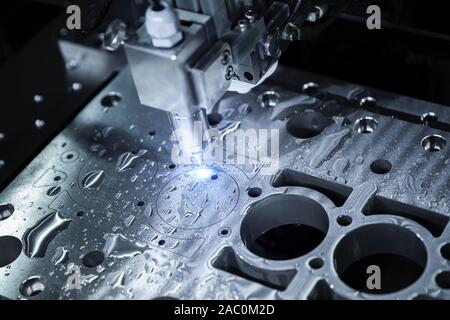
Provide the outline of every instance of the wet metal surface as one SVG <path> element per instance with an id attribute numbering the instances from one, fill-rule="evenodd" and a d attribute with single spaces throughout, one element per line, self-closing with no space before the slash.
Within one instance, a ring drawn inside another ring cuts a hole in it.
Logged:
<path id="1" fill-rule="evenodd" d="M 391 299 L 450 298 L 449 228 L 450 198 L 450 112 L 447 108 L 282 68 L 270 82 L 245 95 L 227 95 L 214 110 L 214 124 L 223 137 L 239 129 L 280 129 L 280 162 L 278 172 L 272 175 L 262 174 L 262 164 L 242 165 L 211 163 L 202 166 L 173 164 L 171 160 L 172 145 L 168 114 L 140 105 L 127 67 L 37 157 L 0 195 L 0 296 L 11 299 L 151 299 L 162 297 L 185 299 Z M 367 265 L 380 265 L 382 290 L 372 291 L 365 289 Z M 431 111 L 439 118 L 424 116 Z"/>

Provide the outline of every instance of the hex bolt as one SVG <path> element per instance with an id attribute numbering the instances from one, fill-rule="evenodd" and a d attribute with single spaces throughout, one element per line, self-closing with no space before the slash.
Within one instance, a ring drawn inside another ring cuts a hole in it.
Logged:
<path id="1" fill-rule="evenodd" d="M 297 26 L 292 23 L 288 23 L 284 30 L 282 35 L 282 39 L 285 40 L 293 42 L 293 41 L 300 40 L 301 36 L 301 30 Z"/>
<path id="2" fill-rule="evenodd" d="M 145 24 L 147 32 L 151 38 L 153 46 L 160 48 L 171 48 L 178 44 L 184 38 L 180 28 L 180 21 L 174 9 L 166 2 L 158 2 L 153 3 L 147 10 L 145 16 Z"/>
<path id="3" fill-rule="evenodd" d="M 109 51 L 113 52 L 119 49 L 122 44 L 127 40 L 127 25 L 122 21 L 118 19 L 112 21 L 110 25 L 108 26 L 103 39 L 103 48 Z"/>

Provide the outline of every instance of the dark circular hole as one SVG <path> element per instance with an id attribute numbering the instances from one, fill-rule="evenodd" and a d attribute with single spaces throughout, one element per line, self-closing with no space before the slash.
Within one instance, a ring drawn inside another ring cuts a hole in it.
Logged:
<path id="1" fill-rule="evenodd" d="M 422 123 L 426 124 L 438 121 L 438 116 L 433 112 L 429 112 L 422 115 L 421 118 Z"/>
<path id="2" fill-rule="evenodd" d="M 211 180 L 217 180 L 218 179 L 218 175 L 216 174 L 215 174 L 211 176 Z"/>
<path id="3" fill-rule="evenodd" d="M 400 226 L 388 224 L 375 224 L 362 227 L 351 232 L 342 239 L 337 246 L 334 255 L 334 260 L 335 268 L 342 281 L 355 290 L 373 294 L 386 294 L 396 292 L 405 288 L 411 285 L 420 278 L 425 268 L 427 261 L 427 252 L 425 247 L 422 242 L 416 234 Z M 381 288 L 372 289 L 368 285 L 368 279 L 374 273 L 368 273 L 369 267 L 374 266 L 379 268 L 380 272 Z"/>
<path id="4" fill-rule="evenodd" d="M 61 180 L 61 177 L 59 176 L 55 176 L 54 178 L 54 182 L 55 180 L 56 182 Z"/>
<path id="5" fill-rule="evenodd" d="M 270 90 L 271 91 L 267 91 L 260 95 L 257 100 L 260 104 L 262 108 L 273 108 L 277 106 L 279 104 L 280 96 L 277 92 Z"/>
<path id="6" fill-rule="evenodd" d="M 253 74 L 249 72 L 245 72 L 244 75 L 245 78 L 249 81 L 253 81 L 254 79 L 254 78 Z"/>
<path id="7" fill-rule="evenodd" d="M 79 217 L 85 216 L 84 215 L 84 211 L 78 211 L 76 215 Z"/>
<path id="8" fill-rule="evenodd" d="M 27 297 L 31 297 L 35 296 L 39 294 L 45 290 L 45 285 L 42 279 L 38 276 L 34 276 L 27 279 L 21 284 L 20 288 L 20 292 L 23 296 Z"/>
<path id="9" fill-rule="evenodd" d="M 22 242 L 18 238 L 11 236 L 2 236 L 0 239 L 0 268 L 4 267 L 11 264 L 13 262 L 18 258 L 22 250 Z"/>
<path id="10" fill-rule="evenodd" d="M 313 94 L 317 92 L 319 87 L 317 83 L 313 82 L 308 82 L 310 83 L 305 83 L 302 88 L 303 91 L 307 94 Z"/>
<path id="11" fill-rule="evenodd" d="M 438 152 L 442 150 L 446 145 L 446 140 L 442 136 L 436 135 L 429 135 L 422 140 L 422 146 L 426 151 L 433 152 Z"/>
<path id="12" fill-rule="evenodd" d="M 137 204 L 137 206 L 141 207 L 145 205 L 145 202 L 143 201 L 139 201 Z"/>
<path id="13" fill-rule="evenodd" d="M 74 155 L 73 154 L 69 154 L 65 157 L 68 159 L 69 159 L 69 160 L 74 158 Z"/>
<path id="14" fill-rule="evenodd" d="M 352 218 L 350 216 L 346 215 L 342 215 L 337 218 L 338 225 L 339 224 L 341 226 L 347 226 L 351 225 L 352 221 Z"/>
<path id="15" fill-rule="evenodd" d="M 329 124 L 329 120 L 320 112 L 311 110 L 309 110 L 293 116 L 287 121 L 287 131 L 293 136 L 300 139 L 306 139 L 314 137 L 322 133 Z"/>
<path id="16" fill-rule="evenodd" d="M 4 205 L 0 205 L 0 221 L 2 221 L 7 219 L 10 217 L 11 217 L 15 210 L 14 206 L 11 204 L 2 204 Z"/>
<path id="17" fill-rule="evenodd" d="M 310 259 L 309 266 L 313 269 L 318 269 L 322 268 L 324 264 L 324 260 L 321 258 L 315 258 L 311 260 Z"/>
<path id="18" fill-rule="evenodd" d="M 232 231 L 228 228 L 222 228 L 221 230 L 220 228 L 219 235 L 224 237 L 228 236 L 231 232 Z"/>
<path id="19" fill-rule="evenodd" d="M 268 197 L 256 203 L 250 208 L 241 225 L 241 237 L 246 247 L 254 254 L 267 259 L 276 260 L 287 260 L 296 258 L 304 255 L 312 251 L 323 241 L 328 230 L 329 224 L 327 213 L 323 207 L 315 201 L 304 196 L 283 194 L 276 194 Z"/>
<path id="20" fill-rule="evenodd" d="M 450 260 L 450 243 L 449 243 L 445 245 L 441 248 L 441 253 L 442 257 L 448 260 Z"/>
<path id="21" fill-rule="evenodd" d="M 159 240 L 158 243 L 158 245 L 161 246 L 165 245 L 166 241 L 162 239 L 163 240 Z"/>
<path id="22" fill-rule="evenodd" d="M 160 12 L 165 10 L 167 8 L 159 1 L 154 1 L 151 8 L 152 8 L 152 11 L 156 12 Z"/>
<path id="23" fill-rule="evenodd" d="M 378 159 L 371 164 L 370 168 L 373 173 L 381 175 L 386 174 L 390 172 L 392 168 L 392 164 L 389 161 L 381 159 Z"/>
<path id="24" fill-rule="evenodd" d="M 176 165 L 172 163 L 173 164 L 169 164 L 168 167 L 170 170 L 174 170 L 177 166 Z"/>
<path id="25" fill-rule="evenodd" d="M 363 117 L 365 118 L 361 118 L 356 121 L 356 129 L 359 133 L 366 134 L 370 134 L 374 132 L 377 129 L 378 125 L 378 121 L 375 119 L 371 117 Z"/>
<path id="26" fill-rule="evenodd" d="M 108 108 L 113 107 L 114 107 L 120 104 L 122 98 L 120 94 L 116 92 L 111 92 L 101 99 L 101 105 Z"/>
<path id="27" fill-rule="evenodd" d="M 105 257 L 103 252 L 96 250 L 88 253 L 82 258 L 82 262 L 85 267 L 92 268 L 96 267 L 101 264 L 104 260 Z"/>
<path id="28" fill-rule="evenodd" d="M 449 271 L 445 271 L 438 274 L 435 279 L 437 284 L 440 288 L 446 289 L 450 289 L 450 273 Z"/>
<path id="29" fill-rule="evenodd" d="M 207 116 L 208 120 L 208 123 L 212 126 L 217 126 L 223 120 L 223 116 L 219 113 L 212 113 Z"/>
<path id="30" fill-rule="evenodd" d="M 153 136 L 152 137 L 156 135 L 156 132 L 154 131 L 150 131 L 149 134 L 149 136 Z"/>
<path id="31" fill-rule="evenodd" d="M 253 187 L 248 190 L 248 195 L 253 198 L 257 198 L 258 197 L 262 194 L 262 190 L 261 189 L 257 187 Z"/>

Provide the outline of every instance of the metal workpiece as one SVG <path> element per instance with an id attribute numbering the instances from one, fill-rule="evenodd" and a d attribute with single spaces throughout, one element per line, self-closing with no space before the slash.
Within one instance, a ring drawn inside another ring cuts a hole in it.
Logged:
<path id="1" fill-rule="evenodd" d="M 281 67 L 268 82 L 245 95 L 227 94 L 208 114 L 209 124 L 219 136 L 213 143 L 225 145 L 236 138 L 245 141 L 255 131 L 261 139 L 279 137 L 279 159 L 272 146 L 272 163 L 259 153 L 225 150 L 222 160 L 204 153 L 203 164 L 174 164 L 171 132 L 167 112 L 142 106 L 134 88 L 130 68 L 125 68 L 36 158 L 0 195 L 0 296 L 11 299 L 312 299 L 449 299 L 449 211 L 450 112 L 445 107 Z M 367 286 L 367 266 L 381 267 L 381 290 L 369 290 Z M 421 117 L 428 111 L 438 116 L 423 123 Z"/>

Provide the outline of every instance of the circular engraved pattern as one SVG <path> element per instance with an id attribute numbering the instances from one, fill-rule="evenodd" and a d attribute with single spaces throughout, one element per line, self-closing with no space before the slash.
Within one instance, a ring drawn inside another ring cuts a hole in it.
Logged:
<path id="1" fill-rule="evenodd" d="M 158 196 L 157 203 L 157 211 L 162 220 L 174 227 L 185 229 L 193 229 L 204 228 L 216 224 L 227 216 L 235 207 L 239 197 L 239 189 L 235 180 L 227 174 L 221 171 L 205 168 L 187 172 L 174 177 L 164 186 Z"/>

